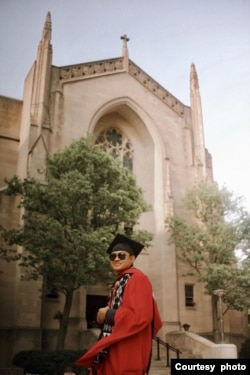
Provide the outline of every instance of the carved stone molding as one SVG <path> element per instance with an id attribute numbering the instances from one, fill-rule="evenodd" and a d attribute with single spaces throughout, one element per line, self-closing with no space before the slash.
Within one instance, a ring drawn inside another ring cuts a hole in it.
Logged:
<path id="1" fill-rule="evenodd" d="M 67 80 L 82 77 L 86 77 L 96 75 L 104 74 L 112 72 L 119 71 L 123 70 L 123 58 L 116 58 L 118 59 L 113 59 L 95 62 L 76 65 L 65 67 L 60 68 L 60 80 Z"/>
<path id="2" fill-rule="evenodd" d="M 87 63 L 77 65 L 62 67 L 60 69 L 60 81 L 73 80 L 79 78 L 84 78 L 90 77 L 96 75 L 103 75 L 118 71 L 124 71 L 124 58 L 116 58 L 114 59 L 104 60 L 100 61 Z M 184 113 L 184 105 L 168 91 L 153 79 L 135 64 L 131 61 L 129 61 L 129 73 L 136 79 L 145 87 L 146 87 L 160 99 L 177 113 L 182 117 Z"/>
<path id="3" fill-rule="evenodd" d="M 144 86 L 146 87 L 152 92 L 166 104 L 170 107 L 176 112 L 180 115 L 183 116 L 184 112 L 184 105 L 168 91 L 153 79 L 135 64 L 131 61 L 130 60 L 129 67 L 129 73 L 135 78 Z"/>

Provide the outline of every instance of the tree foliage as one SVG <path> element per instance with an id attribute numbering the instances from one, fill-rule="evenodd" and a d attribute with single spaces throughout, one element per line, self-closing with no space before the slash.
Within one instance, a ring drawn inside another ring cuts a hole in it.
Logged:
<path id="1" fill-rule="evenodd" d="M 175 243 L 178 250 L 179 259 L 189 266 L 190 274 L 195 275 L 198 281 L 204 283 L 207 293 L 213 295 L 214 291 L 218 289 L 222 289 L 226 292 L 223 301 L 226 305 L 226 310 L 231 309 L 243 310 L 250 307 L 250 276 L 249 269 L 240 263 L 236 255 L 236 251 L 247 251 L 250 246 L 250 236 L 249 215 L 243 206 L 241 198 L 236 196 L 224 187 L 220 189 L 217 184 L 209 184 L 204 182 L 200 182 L 187 192 L 184 198 L 183 203 L 184 214 L 187 219 L 175 216 L 169 219 L 168 222 L 171 238 L 171 242 Z"/>
<path id="2" fill-rule="evenodd" d="M 24 213 L 22 219 L 22 225 L 18 228 L 2 229 L 2 239 L 5 243 L 1 247 L 2 255 L 9 261 L 13 255 L 10 251 L 13 245 L 18 245 L 25 249 L 20 256 L 20 264 L 24 271 L 25 280 L 37 279 L 41 274 L 48 283 L 47 288 L 52 288 L 65 295 L 65 304 L 60 325 L 61 339 L 56 349 L 62 349 L 65 338 L 71 304 L 74 291 L 82 286 L 90 285 L 107 282 L 110 274 L 105 250 L 116 232 L 136 225 L 141 214 L 148 209 L 141 190 L 137 185 L 132 173 L 121 166 L 120 162 L 101 150 L 100 146 L 95 145 L 89 137 L 75 142 L 65 149 L 47 158 L 45 171 L 41 182 L 32 178 L 27 178 L 22 181 L 16 176 L 9 180 L 6 194 L 20 196 L 20 208 Z M 136 238 L 144 241 L 152 239 L 148 232 L 140 231 Z"/>

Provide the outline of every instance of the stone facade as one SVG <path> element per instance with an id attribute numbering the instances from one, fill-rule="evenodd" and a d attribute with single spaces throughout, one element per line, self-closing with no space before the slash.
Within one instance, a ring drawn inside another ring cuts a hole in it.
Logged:
<path id="1" fill-rule="evenodd" d="M 196 333 L 208 333 L 212 331 L 212 319 L 210 298 L 204 294 L 203 285 L 197 285 L 192 278 L 188 280 L 182 278 L 183 269 L 181 264 L 177 264 L 175 247 L 168 244 L 168 235 L 165 225 L 166 216 L 180 212 L 180 203 L 186 191 L 198 179 L 213 180 L 211 157 L 205 147 L 201 103 L 197 73 L 192 63 L 190 77 L 190 106 L 186 106 L 129 59 L 127 45 L 128 38 L 123 36 L 122 56 L 118 58 L 61 67 L 52 66 L 51 23 L 50 14 L 47 14 L 42 37 L 38 47 L 37 57 L 25 79 L 23 101 L 0 97 L 0 164 L 0 190 L 4 192 L 4 177 L 9 177 L 16 173 L 23 178 L 29 175 L 38 177 L 37 170 L 44 167 L 45 156 L 69 145 L 72 141 L 90 134 L 97 136 L 108 129 L 116 129 L 133 147 L 133 172 L 139 185 L 142 189 L 146 200 L 152 207 L 151 211 L 142 215 L 140 222 L 141 227 L 153 233 L 154 237 L 151 248 L 138 257 L 136 265 L 147 273 L 152 282 L 163 321 L 162 338 L 167 332 L 180 330 L 183 323 L 189 323 Z M 0 347 L 1 365 L 6 364 L 14 353 L 21 349 L 44 348 L 53 349 L 58 322 L 53 317 L 63 304 L 61 298 L 49 298 L 42 303 L 39 296 L 41 280 L 31 283 L 20 281 L 20 270 L 17 265 L 1 263 L 0 310 L 0 328 L 1 332 Z M 67 341 L 67 348 L 85 348 L 88 335 L 87 327 L 88 313 L 87 305 L 93 296 L 100 297 L 107 293 L 100 287 L 94 287 L 87 290 L 83 288 L 75 293 Z M 15 209 L 17 203 L 0 193 L 1 222 L 10 226 L 19 222 L 18 214 Z M 184 291 L 186 282 L 194 286 L 195 305 L 186 308 Z M 244 331 L 244 319 L 235 329 L 240 336 Z M 234 332 L 233 320 L 224 327 Z"/>

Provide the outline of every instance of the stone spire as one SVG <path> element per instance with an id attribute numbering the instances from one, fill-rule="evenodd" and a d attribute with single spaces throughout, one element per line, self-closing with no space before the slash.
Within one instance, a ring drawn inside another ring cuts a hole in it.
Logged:
<path id="1" fill-rule="evenodd" d="M 197 72 L 195 66 L 194 62 L 193 64 L 192 62 L 191 67 L 190 78 L 190 82 L 192 87 L 199 90 L 199 85 Z"/>
<path id="2" fill-rule="evenodd" d="M 49 42 L 51 41 L 52 31 L 51 15 L 50 12 L 48 12 L 44 23 L 43 33 L 42 37 L 42 41 L 45 42 L 45 41 Z"/>
<path id="3" fill-rule="evenodd" d="M 32 91 L 31 114 L 31 119 L 32 123 L 38 126 L 38 133 L 40 133 L 41 129 L 44 125 L 49 123 L 49 98 L 50 82 L 52 59 L 52 44 L 51 46 L 52 28 L 51 17 L 50 12 L 48 12 L 45 21 L 42 34 L 42 38 L 38 46 L 37 53 L 37 58 L 35 64 L 33 86 Z"/>
<path id="4" fill-rule="evenodd" d="M 119 38 L 123 40 L 122 56 L 124 59 L 124 69 L 128 71 L 129 61 L 129 55 L 127 46 L 127 42 L 130 40 L 125 33 L 124 35 Z"/>
<path id="5" fill-rule="evenodd" d="M 195 165 L 198 167 L 199 173 L 205 179 L 207 174 L 206 167 L 206 154 L 204 138 L 203 120 L 201 100 L 199 88 L 199 84 L 198 77 L 194 63 L 191 64 L 190 81 L 190 97 L 191 107 L 192 123 L 194 138 L 194 151 Z"/>

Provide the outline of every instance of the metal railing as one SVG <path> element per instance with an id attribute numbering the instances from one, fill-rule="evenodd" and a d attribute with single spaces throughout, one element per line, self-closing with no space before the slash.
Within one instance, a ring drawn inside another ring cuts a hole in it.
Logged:
<path id="1" fill-rule="evenodd" d="M 180 355 L 182 352 L 178 349 L 175 348 L 169 344 L 165 342 L 158 337 L 155 337 L 154 340 L 156 341 L 157 345 L 157 356 L 156 360 L 161 360 L 160 355 L 160 345 L 164 346 L 166 349 L 166 367 L 170 367 L 170 351 L 176 353 L 176 358 L 179 359 Z"/>

